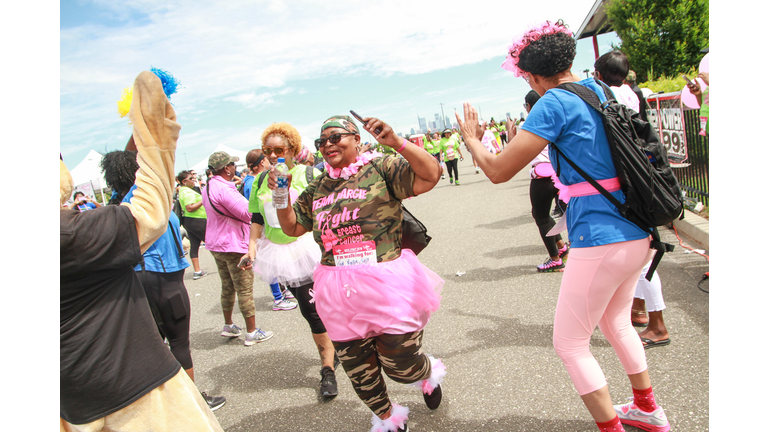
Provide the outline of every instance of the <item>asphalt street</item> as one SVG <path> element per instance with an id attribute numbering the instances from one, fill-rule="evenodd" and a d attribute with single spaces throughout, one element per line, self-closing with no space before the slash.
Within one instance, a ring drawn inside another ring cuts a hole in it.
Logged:
<path id="1" fill-rule="evenodd" d="M 538 274 L 535 267 L 546 259 L 546 252 L 530 212 L 527 169 L 505 184 L 494 185 L 481 173 L 476 175 L 469 157 L 459 164 L 461 186 L 450 185 L 447 178 L 426 194 L 405 201 L 406 207 L 426 225 L 433 240 L 418 258 L 445 280 L 442 304 L 425 330 L 424 351 L 442 359 L 447 367 L 442 406 L 430 412 L 417 389 L 386 380 L 392 400 L 411 409 L 409 426 L 413 432 L 464 431 L 594 431 L 598 430 L 574 388 L 552 345 L 553 319 L 562 273 Z M 341 367 L 337 372 L 339 396 L 327 402 L 319 397 L 320 361 L 307 324 L 298 310 L 273 312 L 270 288 L 257 277 L 254 286 L 257 326 L 276 333 L 272 339 L 248 348 L 243 345 L 244 336 L 232 340 L 220 336 L 223 324 L 220 303 L 220 281 L 210 252 L 200 248 L 201 265 L 210 275 L 193 282 L 191 266 L 184 275 L 192 306 L 191 346 L 197 386 L 210 394 L 225 396 L 228 403 L 214 413 L 225 431 L 370 431 L 371 412 L 357 397 Z M 666 306 L 664 317 L 671 336 L 671 345 L 645 350 L 656 399 L 664 408 L 674 431 L 709 431 L 709 295 L 697 286 L 709 266 L 706 259 L 679 246 L 664 257 L 659 268 Z M 614 404 L 627 402 L 632 393 L 626 374 L 606 338 L 596 329 L 590 348 L 605 372 Z M 679 245 L 675 232 L 662 227 L 662 237 L 668 242 Z M 235 307 L 234 322 L 244 328 L 243 318 Z M 700 246 L 683 237 L 683 244 L 701 250 Z M 701 288 L 708 290 L 708 281 Z"/>

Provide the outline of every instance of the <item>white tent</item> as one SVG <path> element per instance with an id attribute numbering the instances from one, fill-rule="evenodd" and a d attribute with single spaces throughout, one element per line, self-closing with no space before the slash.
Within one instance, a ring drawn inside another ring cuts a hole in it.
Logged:
<path id="1" fill-rule="evenodd" d="M 219 145 L 212 152 L 201 161 L 190 168 L 193 170 L 199 175 L 204 175 L 205 171 L 208 166 L 208 159 L 210 155 L 218 151 L 223 151 L 232 156 L 236 156 L 240 158 L 236 163 L 236 167 L 241 167 L 245 166 L 246 162 L 245 158 L 248 151 L 237 150 L 219 143 Z"/>
<path id="2" fill-rule="evenodd" d="M 71 175 L 75 186 L 89 182 L 93 183 L 94 188 L 98 189 L 106 187 L 100 165 L 103 155 L 93 150 L 90 150 L 86 157 L 74 168 L 69 171 Z"/>
<path id="3" fill-rule="evenodd" d="M 106 183 L 102 174 L 100 165 L 103 155 L 91 149 L 84 159 L 74 168 L 70 170 L 73 181 L 75 187 L 74 191 L 80 191 L 95 199 L 94 191 L 101 190 L 103 195 L 103 189 L 107 187 Z"/>

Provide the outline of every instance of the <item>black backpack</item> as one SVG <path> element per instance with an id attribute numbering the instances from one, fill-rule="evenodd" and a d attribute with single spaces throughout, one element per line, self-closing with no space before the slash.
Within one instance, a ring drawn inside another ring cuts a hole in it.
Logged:
<path id="1" fill-rule="evenodd" d="M 172 207 L 172 211 L 175 213 L 179 220 L 182 225 L 183 217 L 183 213 L 180 202 L 177 198 L 173 200 Z"/>
<path id="2" fill-rule="evenodd" d="M 652 236 L 651 247 L 657 251 L 645 279 L 650 280 L 664 253 L 674 251 L 674 245 L 661 242 L 657 227 L 669 224 L 678 218 L 682 219 L 684 201 L 681 188 L 670 166 L 666 150 L 653 126 L 641 118 L 640 114 L 616 101 L 610 89 L 603 82 L 597 81 L 601 86 L 606 96 L 606 102 L 600 102 L 597 94 L 585 86 L 573 83 L 564 83 L 557 87 L 577 95 L 601 115 L 617 176 L 626 199 L 625 203 L 621 203 L 563 154 L 555 144 L 551 143 L 557 151 L 557 157 L 561 156 L 587 181 L 614 205 L 622 215 Z"/>

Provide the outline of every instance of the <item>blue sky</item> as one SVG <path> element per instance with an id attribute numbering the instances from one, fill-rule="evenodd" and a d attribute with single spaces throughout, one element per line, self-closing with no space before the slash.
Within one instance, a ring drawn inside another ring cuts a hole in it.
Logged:
<path id="1" fill-rule="evenodd" d="M 594 0 L 551 1 L 512 7 L 509 2 L 492 1 L 468 10 L 444 1 L 347 2 L 333 5 L 318 1 L 288 2 L 284 1 L 224 2 L 127 0 L 122 2 L 92 1 L 64 1 L 60 2 L 60 152 L 70 164 L 79 163 L 91 149 L 101 152 L 123 148 L 132 128 L 116 113 L 116 102 L 140 71 L 155 67 L 169 71 L 181 81 L 183 87 L 171 99 L 182 127 L 177 149 L 177 171 L 205 159 L 219 143 L 242 150 L 260 147 L 260 134 L 271 122 L 286 121 L 298 128 L 305 145 L 312 146 L 324 118 L 353 109 L 364 116 L 378 116 L 405 134 L 418 127 L 416 115 L 432 120 L 441 107 L 448 117 L 466 101 L 480 108 L 483 118 L 519 117 L 528 85 L 500 67 L 511 39 L 535 21 L 563 19 L 576 32 L 592 5 Z M 574 73 L 593 68 L 594 54 L 591 39 L 578 41 Z M 601 54 L 620 41 L 612 33 L 598 38 Z"/>

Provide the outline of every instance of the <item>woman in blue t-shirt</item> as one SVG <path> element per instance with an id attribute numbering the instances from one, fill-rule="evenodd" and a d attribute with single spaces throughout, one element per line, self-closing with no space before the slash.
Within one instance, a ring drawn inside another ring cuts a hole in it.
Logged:
<path id="1" fill-rule="evenodd" d="M 567 163 L 561 163 L 553 147 L 549 147 L 549 157 L 563 184 L 568 186 L 571 198 L 566 216 L 571 247 L 569 261 L 564 273 L 554 321 L 554 345 L 584 403 L 601 431 L 624 431 L 622 423 L 659 432 L 669 431 L 670 427 L 662 408 L 655 403 L 642 343 L 631 325 L 630 312 L 635 287 L 642 268 L 651 256 L 649 235 L 622 216 L 615 207 L 587 182 Z M 606 100 L 601 88 L 592 78 L 583 81 L 570 72 L 575 54 L 575 39 L 562 21 L 545 23 L 528 30 L 510 45 L 507 58 L 502 67 L 525 79 L 533 90 L 542 96 L 531 111 L 522 129 L 496 158 L 482 151 L 477 112 L 469 103 L 464 105 L 464 122 L 457 116 L 466 142 L 472 149 L 480 166 L 493 183 L 507 182 L 552 142 L 623 203 L 625 198 L 620 188 L 600 115 L 573 93 L 555 88 L 562 83 L 575 82 L 597 92 L 601 100 Z M 589 341 L 597 324 L 619 357 L 632 385 L 634 400 L 628 404 L 613 406 L 603 372 L 589 350 Z"/>

